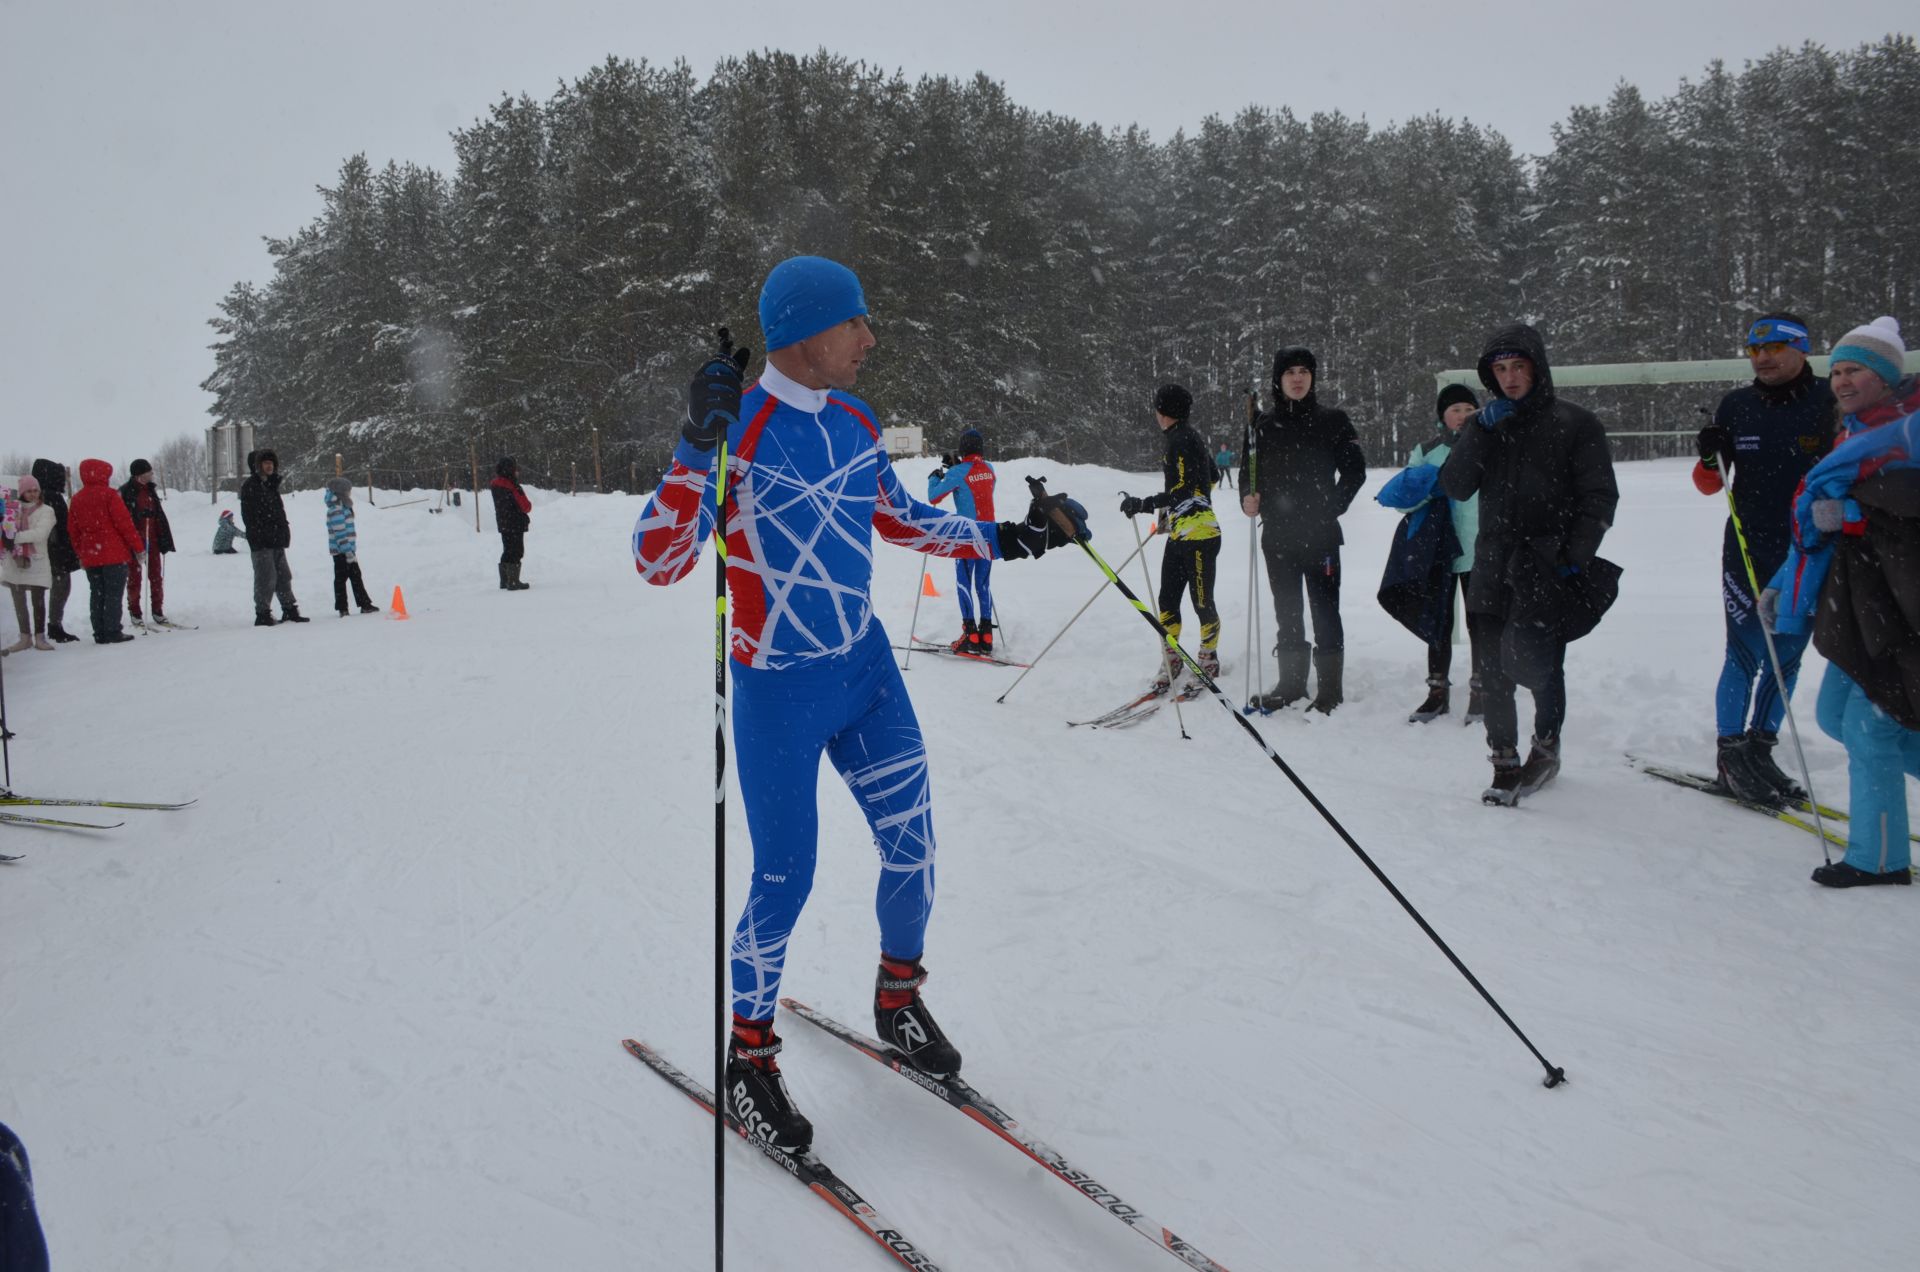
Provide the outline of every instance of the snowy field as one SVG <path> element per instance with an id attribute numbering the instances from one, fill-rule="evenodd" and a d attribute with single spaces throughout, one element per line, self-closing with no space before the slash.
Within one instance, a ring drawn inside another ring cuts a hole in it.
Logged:
<path id="1" fill-rule="evenodd" d="M 1537 1064 L 1225 713 L 1204 699 L 1128 732 L 1091 733 L 1062 724 L 1117 704 L 1153 670 L 1153 634 L 1117 596 L 1104 596 L 1003 706 L 1014 671 L 916 655 L 906 677 L 930 740 L 942 851 L 927 995 L 977 1085 L 1079 1164 L 1235 1270 L 1911 1269 L 1920 1121 L 1903 1069 L 1920 1050 L 1920 895 L 1814 887 L 1818 848 L 1805 833 L 1632 772 L 1625 752 L 1709 767 L 1722 631 L 1716 579 L 1724 504 L 1695 494 L 1682 461 L 1621 466 L 1620 522 L 1602 550 L 1627 569 L 1614 613 L 1570 654 L 1564 774 L 1517 811 L 1484 808 L 1485 738 L 1461 725 L 1467 650 L 1457 650 L 1455 716 L 1425 727 L 1403 722 L 1423 694 L 1423 651 L 1372 600 L 1394 516 L 1371 502 L 1377 472 L 1347 519 L 1348 704 L 1328 721 L 1290 713 L 1256 722 L 1571 1082 L 1548 1092 Z M 710 1267 L 711 1122 L 619 1047 L 639 1036 L 699 1075 L 710 1074 L 712 558 L 677 588 L 641 585 L 626 547 L 639 498 L 535 495 L 522 595 L 497 591 L 491 524 L 359 492 L 361 561 L 380 605 L 402 584 L 413 617 L 333 616 L 319 493 L 290 496 L 295 586 L 310 626 L 253 629 L 248 557 L 212 557 L 206 496 L 175 495 L 168 611 L 199 630 L 6 658 L 14 788 L 24 793 L 199 801 L 98 835 L 0 829 L 0 850 L 29 856 L 0 870 L 0 1115 L 30 1147 L 55 1267 L 66 1272 L 611 1269 Z M 785 1069 L 822 1154 L 946 1269 L 1164 1270 L 1176 1264 L 960 1116 L 799 1021 L 787 1021 Z M 864 823 L 828 767 L 819 880 L 793 944 L 786 991 L 870 1028 L 875 863 Z M 844 1220 L 737 1143 L 729 1146 L 730 1255 L 763 1271 L 894 1266 Z M 996 569 L 1007 654 L 1030 658 L 1100 583 L 1078 551 Z M 1151 477 L 1023 460 L 1001 465 L 1002 491 L 1039 472 L 1092 508 L 1097 547 L 1116 563 L 1133 547 L 1115 492 L 1153 489 Z M 1227 686 L 1244 692 L 1248 523 L 1230 516 L 1221 562 Z M 1844 756 L 1811 722 L 1821 663 L 1812 653 L 1797 702 L 1821 796 L 1845 804 Z M 881 547 L 875 592 L 889 633 L 906 636 L 921 558 Z M 952 566 L 936 561 L 920 632 L 953 633 Z M 736 911 L 749 857 L 736 797 L 728 842 Z M 931 461 L 900 465 L 918 491 Z M 84 587 L 67 613 L 85 631 Z"/>

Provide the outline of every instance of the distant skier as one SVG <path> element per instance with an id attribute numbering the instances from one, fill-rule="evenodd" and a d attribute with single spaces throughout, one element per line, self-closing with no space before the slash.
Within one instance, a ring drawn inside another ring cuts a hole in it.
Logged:
<path id="1" fill-rule="evenodd" d="M 1181 633 L 1181 597 L 1190 591 L 1202 634 L 1196 660 L 1208 678 L 1220 675 L 1218 648 L 1221 626 L 1214 598 L 1222 530 L 1211 502 L 1214 462 L 1199 434 L 1189 422 L 1193 397 L 1181 384 L 1163 384 L 1152 401 L 1155 420 L 1164 437 L 1162 492 L 1141 497 L 1124 496 L 1119 509 L 1123 517 L 1163 510 L 1170 527 L 1162 567 L 1158 602 L 1160 623 L 1176 640 Z M 1154 687 L 1164 692 L 1185 666 L 1164 643 Z"/>
<path id="2" fill-rule="evenodd" d="M 128 611 L 134 625 L 143 625 L 142 602 L 142 554 L 145 558 L 145 573 L 150 592 L 153 621 L 158 624 L 165 624 L 164 605 L 163 554 L 174 552 L 175 546 L 164 506 L 154 485 L 152 465 L 146 459 L 135 459 L 129 467 L 130 479 L 119 487 L 119 492 L 146 544 L 146 552 L 135 556 L 128 567 Z"/>
<path id="3" fill-rule="evenodd" d="M 1409 715 L 1409 723 L 1427 723 L 1449 713 L 1456 592 L 1469 595 L 1478 521 L 1479 496 L 1450 501 L 1438 488 L 1438 475 L 1466 423 L 1474 418 L 1480 403 L 1465 385 L 1450 384 L 1441 389 L 1435 402 L 1440 432 L 1412 449 L 1408 467 L 1375 496 L 1380 503 L 1412 514 L 1437 502 L 1445 506 L 1458 554 L 1440 563 L 1429 559 L 1418 564 L 1419 577 L 1391 591 L 1384 577 L 1379 599 L 1404 624 L 1416 613 L 1427 629 L 1415 632 L 1427 640 L 1427 698 Z M 1481 693 L 1482 651 L 1470 621 L 1470 691 L 1464 724 L 1480 723 L 1484 713 Z M 1389 563 L 1390 572 L 1400 563 L 1412 540 L 1397 537 Z M 1403 591 L 1409 593 L 1406 609 L 1388 603 Z"/>
<path id="4" fill-rule="evenodd" d="M 379 610 L 368 594 L 357 558 L 357 540 L 351 480 L 342 475 L 328 480 L 323 501 L 325 505 L 329 548 L 333 565 L 333 588 L 336 613 L 343 617 L 348 615 L 348 588 L 350 583 L 360 613 L 371 613 Z"/>
<path id="5" fill-rule="evenodd" d="M 1233 485 L 1232 474 L 1232 467 L 1235 457 L 1234 452 L 1223 445 L 1213 456 L 1218 484 L 1223 487 L 1231 489 Z"/>
<path id="6" fill-rule="evenodd" d="M 510 455 L 497 460 L 495 474 L 490 484 L 496 517 L 496 527 L 502 540 L 502 551 L 499 563 L 499 586 L 501 590 L 528 590 L 531 585 L 522 581 L 520 576 L 524 554 L 524 539 L 530 527 L 531 502 L 520 483 L 516 460 Z"/>
<path id="7" fill-rule="evenodd" d="M 1490 803 L 1510 805 L 1548 784 L 1560 769 L 1561 732 L 1566 708 L 1564 657 L 1570 622 L 1594 580 L 1574 581 L 1594 561 L 1619 499 L 1604 427 L 1595 415 L 1556 396 L 1542 336 L 1533 327 L 1517 323 L 1492 334 L 1478 363 L 1479 378 L 1493 396 L 1461 433 L 1440 474 L 1441 489 L 1456 501 L 1480 495 L 1475 556 L 1468 589 L 1468 624 L 1483 654 L 1482 695 L 1494 779 L 1482 798 Z M 1524 765 L 1519 757 L 1515 683 L 1531 689 L 1535 706 L 1532 746 Z M 1600 586 L 1617 583 L 1617 572 Z"/>
<path id="8" fill-rule="evenodd" d="M 928 502 L 937 506 L 951 493 L 956 511 L 963 517 L 990 522 L 994 520 L 995 470 L 983 458 L 984 440 L 980 430 L 969 427 L 959 435 L 955 460 L 930 474 L 928 485 Z M 962 635 L 950 645 L 953 650 L 991 657 L 994 647 L 994 621 L 990 585 L 992 562 L 991 557 L 956 558 L 956 591 L 963 622 Z"/>
<path id="9" fill-rule="evenodd" d="M 1920 377 L 1904 375 L 1905 346 L 1896 319 L 1883 317 L 1847 333 L 1831 352 L 1830 385 L 1843 416 L 1839 445 L 1809 471 L 1793 501 L 1793 547 L 1761 598 L 1760 616 L 1788 633 L 1812 628 L 1814 645 L 1828 660 L 1816 708 L 1820 728 L 1847 748 L 1850 795 L 1845 859 L 1813 870 L 1812 881 L 1831 888 L 1912 884 L 1906 777 L 1920 778 Z"/>
<path id="10" fill-rule="evenodd" d="M 1702 494 L 1720 497 L 1731 468 L 1733 497 L 1756 577 L 1763 587 L 1785 558 L 1789 547 L 1792 498 L 1802 478 L 1830 447 L 1834 426 L 1834 399 L 1826 381 L 1814 375 L 1809 364 L 1810 339 L 1807 325 L 1794 314 L 1778 312 L 1762 315 L 1749 326 L 1744 345 L 1754 373 L 1754 382 L 1723 395 L 1709 424 L 1698 432 L 1699 461 L 1691 477 Z M 1717 772 L 1720 783 L 1738 798 L 1760 802 L 1806 795 L 1771 756 L 1810 632 L 1779 633 L 1773 642 L 1785 680 L 1785 693 L 1774 676 L 1733 518 L 1728 517 L 1723 535 L 1720 581 L 1726 632 L 1725 658 L 1716 693 Z"/>
<path id="11" fill-rule="evenodd" d="M 745 350 L 709 360 L 690 386 L 688 418 L 669 470 L 635 526 L 632 543 L 638 572 L 650 584 L 668 584 L 688 576 L 713 525 L 712 467 L 721 429 L 727 431 L 727 567 L 736 767 L 753 844 L 753 876 L 733 943 L 734 1026 L 722 1100 L 750 1132 L 787 1152 L 805 1151 L 813 1129 L 793 1105 L 774 1058 L 782 1046 L 772 1026 L 788 942 L 814 878 L 819 756 L 826 753 L 863 809 L 882 860 L 877 906 L 881 937 L 875 1005 L 877 1035 L 916 1067 L 939 1076 L 957 1072 L 962 1058 L 921 1002 L 922 954 L 934 893 L 934 838 L 926 751 L 920 727 L 871 599 L 872 534 L 919 552 L 962 559 L 1035 557 L 1069 539 L 1047 515 L 1065 496 L 1031 504 L 1025 523 L 977 521 L 911 500 L 887 458 L 874 410 L 850 393 L 874 340 L 860 283 L 847 267 L 819 257 L 793 257 L 769 272 L 758 310 L 770 352 L 759 382 L 741 395 Z"/>
<path id="12" fill-rule="evenodd" d="M 232 545 L 235 538 L 245 539 L 246 537 L 235 521 L 231 510 L 223 509 L 218 518 L 212 544 L 212 554 L 237 554 L 237 550 Z"/>
<path id="13" fill-rule="evenodd" d="M 291 541 L 291 531 L 280 490 L 282 475 L 278 469 L 276 452 L 264 448 L 248 455 L 250 475 L 239 491 L 241 514 L 250 546 L 254 578 L 255 626 L 275 626 L 269 603 L 277 596 L 282 612 L 281 622 L 305 623 L 311 621 L 301 614 L 291 586 L 292 572 L 286 553 Z"/>
<path id="14" fill-rule="evenodd" d="M 1346 411 L 1320 404 L 1316 395 L 1317 359 L 1302 346 L 1280 349 L 1273 362 L 1274 409 L 1253 421 L 1250 443 L 1243 449 L 1242 507 L 1248 517 L 1261 517 L 1260 533 L 1277 623 L 1276 655 L 1280 674 L 1274 688 L 1254 700 L 1264 710 L 1278 710 L 1306 697 L 1310 662 L 1317 674 L 1315 696 L 1308 709 L 1329 713 L 1343 701 L 1344 631 L 1339 610 L 1341 529 L 1338 523 L 1365 480 L 1365 459 Z M 1306 643 L 1302 593 L 1312 614 L 1313 646 Z"/>

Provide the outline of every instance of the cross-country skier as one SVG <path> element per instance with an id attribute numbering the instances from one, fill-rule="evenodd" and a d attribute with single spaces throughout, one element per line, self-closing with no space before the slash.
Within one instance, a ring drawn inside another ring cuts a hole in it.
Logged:
<path id="1" fill-rule="evenodd" d="M 1164 384 L 1156 392 L 1152 408 L 1165 440 L 1162 492 L 1142 497 L 1124 496 L 1119 509 L 1124 517 L 1164 509 L 1170 524 L 1158 598 L 1160 622 L 1176 640 L 1181 632 L 1181 596 L 1190 590 L 1201 629 L 1201 645 L 1196 659 L 1208 677 L 1218 677 L 1220 623 L 1214 599 L 1221 529 L 1211 502 L 1214 462 L 1198 432 L 1188 423 L 1193 397 L 1181 384 Z M 1168 690 L 1184 665 L 1165 643 L 1154 688 Z"/>
<path id="2" fill-rule="evenodd" d="M 1733 499 L 1756 578 L 1764 585 L 1785 558 L 1789 547 L 1792 496 L 1806 473 L 1830 447 L 1834 424 L 1834 400 L 1826 381 L 1814 375 L 1808 363 L 1810 340 L 1807 324 L 1794 314 L 1779 312 L 1762 315 L 1749 326 L 1744 345 L 1754 373 L 1754 382 L 1726 394 L 1698 436 L 1699 462 L 1693 471 L 1693 483 L 1704 495 L 1721 496 L 1731 467 Z M 1774 762 L 1772 753 L 1809 633 L 1779 633 L 1773 642 L 1784 676 L 1785 694 L 1774 676 L 1735 524 L 1730 516 L 1722 538 L 1721 588 L 1726 630 L 1725 658 L 1716 693 L 1717 779 L 1737 798 L 1760 802 L 1806 795 Z"/>
<path id="3" fill-rule="evenodd" d="M 995 469 L 983 459 L 984 439 L 979 429 L 969 428 L 961 432 L 953 461 L 929 475 L 928 501 L 937 506 L 951 494 L 956 512 L 967 518 L 991 522 L 994 518 Z M 956 559 L 956 590 L 963 621 L 963 634 L 950 645 L 954 651 L 992 656 L 994 644 L 994 617 L 990 592 L 991 557 Z"/>
<path id="4" fill-rule="evenodd" d="M 720 433 L 726 431 L 726 510 L 736 768 L 753 845 L 754 873 L 731 947 L 734 1023 L 723 1098 L 727 1108 L 752 1133 L 786 1151 L 805 1151 L 813 1128 L 794 1108 L 774 1058 L 782 1046 L 772 1024 L 788 942 L 813 880 L 818 833 L 817 770 L 823 752 L 843 777 L 869 822 L 882 863 L 876 901 L 881 935 L 875 1007 L 878 1036 L 925 1073 L 957 1073 L 961 1057 L 921 1002 L 923 944 L 934 893 L 934 846 L 927 756 L 920 728 L 871 600 L 872 535 L 929 554 L 964 559 L 1035 557 L 1070 540 L 1047 515 L 1065 499 L 1034 500 L 1026 522 L 981 522 L 912 500 L 888 461 L 874 410 L 850 393 L 874 340 L 860 283 L 850 268 L 819 257 L 794 257 L 771 270 L 759 298 L 759 314 L 769 352 L 760 380 L 742 395 L 739 360 L 719 356 L 706 364 L 690 386 L 688 419 L 669 470 L 635 526 L 632 544 L 638 571 L 648 583 L 669 584 L 689 574 L 715 518 L 709 487 Z"/>
<path id="5" fill-rule="evenodd" d="M 1514 324 L 1491 335 L 1478 362 L 1478 375 L 1492 396 L 1462 431 L 1441 472 L 1440 487 L 1454 501 L 1480 494 L 1478 527 L 1467 601 L 1469 627 L 1483 652 L 1482 693 L 1493 780 L 1482 799 L 1507 806 L 1547 785 L 1559 772 L 1561 732 L 1566 708 L 1564 660 L 1568 619 L 1583 586 L 1573 577 L 1593 564 L 1619 498 L 1604 427 L 1593 413 L 1556 396 L 1543 338 L 1531 325 Z M 1518 753 L 1516 683 L 1531 689 L 1535 708 L 1531 749 L 1523 765 Z"/>

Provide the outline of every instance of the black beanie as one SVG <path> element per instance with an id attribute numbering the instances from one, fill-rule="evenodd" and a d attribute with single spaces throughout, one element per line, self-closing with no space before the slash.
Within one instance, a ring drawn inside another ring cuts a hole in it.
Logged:
<path id="1" fill-rule="evenodd" d="M 1437 417 L 1443 419 L 1449 406 L 1456 403 L 1466 403 L 1477 408 L 1479 404 L 1478 398 L 1468 386 L 1458 383 L 1450 383 L 1439 391 L 1435 408 Z"/>
<path id="2" fill-rule="evenodd" d="M 1313 353 L 1303 346 L 1293 346 L 1282 349 L 1276 353 L 1274 361 L 1273 382 L 1276 393 L 1278 393 L 1282 374 L 1291 367 L 1304 366 L 1317 384 L 1317 361 Z"/>
<path id="3" fill-rule="evenodd" d="M 133 460 L 129 468 L 130 476 L 136 478 L 141 475 L 152 472 L 152 465 L 143 458 Z"/>
<path id="4" fill-rule="evenodd" d="M 1192 403 L 1192 396 L 1185 388 L 1177 384 L 1163 384 L 1156 392 L 1153 404 L 1154 409 L 1157 413 L 1178 421 L 1186 421 L 1190 414 Z"/>
<path id="5" fill-rule="evenodd" d="M 961 455 L 978 454 L 984 452 L 984 441 L 982 433 L 977 428 L 968 428 L 959 435 L 957 446 L 957 452 Z"/>

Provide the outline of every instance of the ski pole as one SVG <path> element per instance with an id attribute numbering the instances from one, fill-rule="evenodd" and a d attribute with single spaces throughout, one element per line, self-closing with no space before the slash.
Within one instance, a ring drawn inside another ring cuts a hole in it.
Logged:
<path id="1" fill-rule="evenodd" d="M 927 557 L 923 554 L 921 558 L 921 569 L 910 624 L 908 647 L 901 667 L 904 672 L 910 665 L 912 648 L 917 637 L 917 617 L 921 596 L 924 592 L 928 565 Z"/>
<path id="2" fill-rule="evenodd" d="M 1136 555 L 1140 555 L 1140 561 L 1146 592 L 1151 592 L 1151 580 L 1144 554 L 1144 540 L 1140 534 L 1136 518 L 1130 516 L 1128 520 L 1136 539 L 1137 548 Z M 1176 721 L 1183 740 L 1191 740 L 1184 726 L 1184 722 L 1177 696 L 1172 694 L 1171 684 L 1169 685 L 1168 695 L 1173 696 L 1173 703 L 1176 714 Z M 1153 524 L 1158 528 L 1158 518 Z"/>
<path id="3" fill-rule="evenodd" d="M 1092 605 L 1109 584 L 1104 580 L 1093 594 L 1068 621 L 1066 625 L 1048 643 L 1013 683 L 996 699 L 996 703 L 1004 703 L 1005 699 L 1038 664 L 1054 646 Z M 1157 521 L 1149 530 L 1145 540 L 1120 566 L 1124 569 L 1131 561 L 1133 555 L 1138 555 L 1144 548 L 1145 541 L 1149 541 L 1158 531 Z"/>
<path id="4" fill-rule="evenodd" d="M 1832 860 L 1825 827 L 1790 699 L 1790 691 L 1785 679 L 1772 632 L 1760 613 L 1759 602 L 1761 591 L 1740 517 L 1735 503 L 1731 477 L 1722 472 L 1723 488 L 1731 520 L 1754 602 L 1754 614 L 1761 627 L 1777 689 L 1780 694 L 1806 789 L 1825 863 L 1831 866 Z"/>
<path id="5" fill-rule="evenodd" d="M 1239 724 L 1461 974 L 1538 1061 L 1547 1073 L 1542 1085 L 1552 1089 L 1566 1081 L 1565 1070 L 1551 1064 L 1434 929 L 1316 795 L 1254 727 L 1250 720 L 1235 709 L 1221 690 L 1161 624 L 1157 616 L 1127 586 L 1086 539 L 1079 537 L 1079 530 L 1061 506 L 1048 495 L 1043 479 L 1028 477 L 1028 485 L 1035 499 L 1042 501 L 1055 525 L 1080 547 L 1203 684 L 1222 708 Z"/>
<path id="6" fill-rule="evenodd" d="M 1245 701 L 1250 711 L 1254 697 L 1252 692 L 1257 611 L 1258 529 L 1256 520 L 1250 517 L 1247 629 L 1245 682 Z M 1242 461 L 1244 474 L 1248 471 L 1252 458 L 1250 448 L 1257 411 L 1257 394 L 1250 385 L 1247 390 L 1248 408 L 1248 426 L 1243 438 Z M 1240 494 L 1243 501 L 1247 494 L 1247 480 L 1243 477 Z"/>

